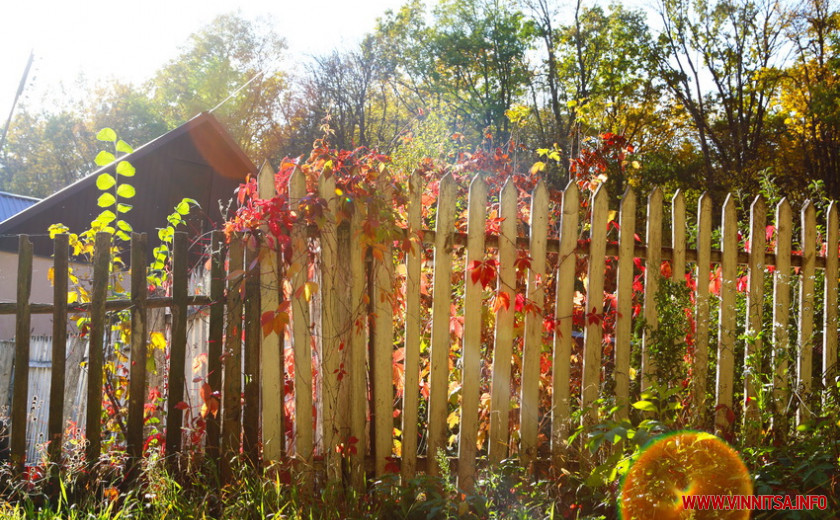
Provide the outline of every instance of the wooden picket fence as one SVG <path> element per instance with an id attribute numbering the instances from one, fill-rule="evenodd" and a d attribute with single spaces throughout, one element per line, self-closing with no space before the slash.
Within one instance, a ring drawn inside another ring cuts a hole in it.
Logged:
<path id="1" fill-rule="evenodd" d="M 718 432 L 740 427 L 749 439 L 757 439 L 762 427 L 756 404 L 756 377 L 736 378 L 736 320 L 745 320 L 747 330 L 762 330 L 764 298 L 772 298 L 773 389 L 778 417 L 806 421 L 819 405 L 816 386 L 829 383 L 837 367 L 838 216 L 835 202 L 827 210 L 824 256 L 818 254 L 814 205 L 807 203 L 801 208 L 801 254 L 792 253 L 792 209 L 785 199 L 775 209 L 775 252 L 766 252 L 768 209 L 760 197 L 750 206 L 749 251 L 739 251 L 735 201 L 728 196 L 721 209 L 721 250 L 712 250 L 713 203 L 705 194 L 698 199 L 696 249 L 686 248 L 686 201 L 679 191 L 671 202 L 670 246 L 663 245 L 663 195 L 657 188 L 648 196 L 644 244 L 635 243 L 637 200 L 631 189 L 620 198 L 618 242 L 608 243 L 609 198 L 603 185 L 591 196 L 589 241 L 580 241 L 580 196 L 574 182 L 563 192 L 561 221 L 556 236 L 549 236 L 549 190 L 539 182 L 531 195 L 529 236 L 517 235 L 517 188 L 509 181 L 498 196 L 500 233 L 487 235 L 488 187 L 480 175 L 469 184 L 467 233 L 455 231 L 457 188 L 451 175 L 440 180 L 435 230 L 422 229 L 421 179 L 415 174 L 409 183 L 406 237 L 420 236 L 423 246 L 405 253 L 404 313 L 394 319 L 395 268 L 393 243 L 381 244 L 382 261 L 371 261 L 360 240 L 360 216 L 337 225 L 335 179 L 322 175 L 317 189 L 327 202 L 322 228 L 317 232 L 297 223 L 290 238 L 297 268 L 286 270 L 276 251 L 265 246 L 260 234 L 232 236 L 227 243 L 220 231 L 212 234 L 210 295 L 187 295 L 187 236 L 178 232 L 174 239 L 171 297 L 146 296 L 147 237 L 134 234 L 131 243 L 131 300 L 107 300 L 109 234 L 96 236 L 91 303 L 67 305 L 67 236 L 55 240 L 55 304 L 29 304 L 32 249 L 26 236 L 20 238 L 17 304 L 0 304 L 0 313 L 17 314 L 14 391 L 11 448 L 14 463 L 24 464 L 29 315 L 52 312 L 55 323 L 49 420 L 50 458 L 60 463 L 63 425 L 64 358 L 68 312 L 91 314 L 86 460 L 99 460 L 101 445 L 103 342 L 106 312 L 131 309 L 131 360 L 146 360 L 148 336 L 146 314 L 149 308 L 170 307 L 172 315 L 165 454 L 181 452 L 187 311 L 190 306 L 209 307 L 208 382 L 222 397 L 219 417 L 208 417 L 205 453 L 229 472 L 230 454 L 243 453 L 254 465 L 292 460 L 304 488 L 313 488 L 317 474 L 329 481 L 347 480 L 361 488 L 368 474 L 379 476 L 397 465 L 404 479 L 420 471 L 439 474 L 437 453 L 449 445 L 449 395 L 453 258 L 467 266 L 494 251 L 499 262 L 497 291 L 516 292 L 516 256 L 521 249 L 530 255 L 525 297 L 539 310 L 546 306 L 544 281 L 552 274 L 557 288 L 551 315 L 561 318 L 547 344 L 541 312 L 528 312 L 524 318 L 519 396 L 519 445 L 512 446 L 510 434 L 515 311 L 513 305 L 498 307 L 494 322 L 486 458 L 477 447 L 482 374 L 483 289 L 466 276 L 462 305 L 461 390 L 456 464 L 460 488 L 470 490 L 480 463 L 497 464 L 515 453 L 525 468 L 568 462 L 573 412 L 580 409 L 583 426 L 597 422 L 596 399 L 608 396 L 621 406 L 616 418 L 628 418 L 632 371 L 640 373 L 642 390 L 651 386 L 650 331 L 659 322 L 654 298 L 662 276 L 660 264 L 667 259 L 676 280 L 691 270 L 696 278 L 692 404 L 697 427 L 704 414 L 713 416 Z M 584 309 L 603 315 L 606 257 L 616 258 L 617 274 L 612 396 L 605 395 L 602 324 L 588 319 L 583 329 L 581 387 L 571 389 L 571 360 L 574 348 L 573 320 L 577 258 L 588 257 Z M 143 457 L 143 400 L 146 394 L 145 362 L 131 362 L 125 447 L 132 461 Z M 633 304 L 634 259 L 644 260 L 644 295 L 639 318 L 649 325 L 641 343 L 641 366 L 631 367 Z M 421 282 L 424 247 L 434 251 L 430 328 L 421 329 Z M 421 342 L 427 332 L 429 351 L 427 418 L 419 418 Z M 736 314 L 738 266 L 745 266 L 748 278 L 746 316 Z M 825 269 L 823 324 L 815 324 L 816 269 Z M 397 347 L 404 348 L 403 398 L 397 400 L 392 358 Z M 288 191 L 292 207 L 307 195 L 303 172 L 294 170 Z M 709 338 L 717 336 L 716 388 L 704 388 L 710 368 Z M 274 172 L 266 165 L 259 174 L 260 197 L 274 196 Z M 540 389 L 540 355 L 551 350 L 551 389 Z M 720 297 L 712 297 L 707 282 L 716 265 L 720 267 Z M 745 344 L 745 358 L 763 351 L 760 337 Z M 788 324 L 793 304 L 798 320 L 798 337 L 790 337 Z M 817 365 L 824 381 L 815 381 L 813 352 L 819 346 L 823 356 Z M 540 410 L 540 393 L 550 390 L 551 410 Z M 742 425 L 732 425 L 726 411 L 741 409 Z M 294 402 L 290 436 L 285 423 L 287 401 Z M 401 435 L 395 435 L 395 403 L 401 404 Z M 718 331 L 709 330 L 711 312 L 719 312 Z M 734 403 L 735 385 L 743 385 L 743 403 Z M 812 344 L 816 326 L 822 327 L 822 346 Z M 772 276 L 773 294 L 764 295 L 766 276 Z M 293 376 L 287 373 L 286 352 L 292 358 Z M 792 352 L 796 367 L 787 367 L 787 351 Z M 418 454 L 418 439 L 424 439 L 425 453 Z M 387 198 L 390 188 L 383 182 L 380 192 Z M 799 301 L 789 301 L 794 284 Z M 400 440 L 400 456 L 395 456 L 395 441 Z M 706 404 L 707 391 L 716 396 Z"/>

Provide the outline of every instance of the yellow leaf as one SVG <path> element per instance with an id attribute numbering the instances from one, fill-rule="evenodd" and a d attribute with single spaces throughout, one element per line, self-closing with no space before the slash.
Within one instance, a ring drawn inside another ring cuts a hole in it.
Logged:
<path id="1" fill-rule="evenodd" d="M 70 304 L 74 303 L 78 300 L 78 296 L 77 292 L 73 291 L 68 291 L 68 304 Z"/>
<path id="2" fill-rule="evenodd" d="M 450 429 L 454 428 L 459 422 L 460 420 L 459 413 L 458 415 L 457 411 L 452 411 L 454 412 L 450 413 L 447 419 L 447 424 Z"/>
<path id="3" fill-rule="evenodd" d="M 530 170 L 530 174 L 535 174 L 544 170 L 545 168 L 545 163 L 539 161 L 534 163 Z"/>
<path id="4" fill-rule="evenodd" d="M 160 332 L 152 332 L 150 336 L 151 343 L 153 347 L 161 350 L 165 350 L 167 342 L 165 336 Z"/>
<path id="5" fill-rule="evenodd" d="M 48 270 L 47 277 L 51 284 L 52 285 L 54 285 L 54 275 L 55 275 L 54 271 L 54 267 L 50 267 Z"/>
<path id="6" fill-rule="evenodd" d="M 309 302 L 311 299 L 312 295 L 316 293 L 318 289 L 318 284 L 315 282 L 306 282 L 304 286 L 304 296 L 306 301 Z"/>

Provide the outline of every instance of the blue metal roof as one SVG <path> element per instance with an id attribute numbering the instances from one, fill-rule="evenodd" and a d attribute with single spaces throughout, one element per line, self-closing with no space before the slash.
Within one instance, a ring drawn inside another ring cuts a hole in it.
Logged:
<path id="1" fill-rule="evenodd" d="M 38 202 L 40 199 L 0 191 L 0 223 Z"/>

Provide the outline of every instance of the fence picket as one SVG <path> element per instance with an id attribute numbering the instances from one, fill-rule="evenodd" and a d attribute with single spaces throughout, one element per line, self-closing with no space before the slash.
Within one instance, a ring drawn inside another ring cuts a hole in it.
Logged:
<path id="1" fill-rule="evenodd" d="M 619 251 L 617 271 L 617 302 L 615 332 L 615 367 L 614 371 L 616 403 L 619 407 L 616 413 L 616 419 L 623 420 L 629 417 L 629 402 L 631 342 L 632 336 L 632 311 L 633 297 L 632 286 L 634 278 L 634 254 L 636 221 L 635 217 L 636 207 L 636 198 L 634 190 L 629 185 L 621 199 L 619 230 Z"/>
<path id="2" fill-rule="evenodd" d="M 481 369 L 481 334 L 483 307 L 483 289 L 480 280 L 473 284 L 471 277 L 471 267 L 474 262 L 483 262 L 485 255 L 485 231 L 487 208 L 487 185 L 483 176 L 477 175 L 470 184 L 468 207 L 468 239 L 465 262 L 464 319 L 462 357 L 462 391 L 459 444 L 458 486 L 465 491 L 473 491 L 475 479 L 475 463 L 477 443 Z"/>
<path id="3" fill-rule="evenodd" d="M 261 388 L 262 396 L 261 422 L 263 441 L 263 459 L 267 465 L 282 459 L 284 444 L 284 370 L 282 329 L 272 327 L 267 334 L 260 334 L 260 345 L 262 364 Z M 280 309 L 280 275 L 279 248 L 274 238 L 268 236 L 269 230 L 267 224 L 262 224 L 261 229 L 263 240 L 259 263 L 260 267 L 260 319 L 270 313 L 277 319 L 278 313 L 285 312 Z M 261 167 L 258 178 L 258 190 L 260 198 L 268 200 L 276 196 L 275 178 L 274 171 L 267 160 Z"/>
<path id="4" fill-rule="evenodd" d="M 642 391 L 647 390 L 652 384 L 655 373 L 655 367 L 649 356 L 650 344 L 652 340 L 651 331 L 658 329 L 658 314 L 656 306 L 656 294 L 659 288 L 662 238 L 663 195 L 661 189 L 656 186 L 648 197 L 646 233 L 647 257 L 645 262 L 644 293 L 644 319 L 646 327 L 642 343 Z"/>
<path id="5" fill-rule="evenodd" d="M 552 422 L 551 445 L 552 463 L 559 468 L 566 453 L 567 441 L 571 433 L 570 365 L 573 341 L 572 333 L 573 297 L 575 289 L 576 250 L 578 238 L 579 191 L 576 182 L 570 181 L 563 194 L 558 254 L 558 262 L 556 286 L 555 325 L 553 352 L 552 381 L 553 389 L 551 418 Z"/>
<path id="6" fill-rule="evenodd" d="M 522 363 L 520 409 L 520 459 L 523 467 L 530 469 L 537 456 L 539 425 L 539 405 L 540 359 L 542 355 L 543 317 L 545 297 L 544 284 L 546 276 L 548 218 L 548 193 L 545 183 L 541 180 L 533 190 L 531 199 L 530 236 L 530 243 L 529 247 L 531 262 L 527 278 L 527 303 L 533 306 L 533 311 L 526 311 Z"/>
<path id="7" fill-rule="evenodd" d="M 187 234 L 183 232 L 176 232 L 173 239 L 172 283 L 173 304 L 171 308 L 172 316 L 172 329 L 169 362 L 169 375 L 167 409 L 166 452 L 167 456 L 175 455 L 180 452 L 183 420 L 183 407 L 185 384 L 185 365 L 187 334 L 187 295 L 188 276 L 187 269 L 188 261 Z M 177 458 L 171 460 L 176 463 Z"/>
<path id="8" fill-rule="evenodd" d="M 774 304 L 772 341 L 773 347 L 772 357 L 774 369 L 774 398 L 775 410 L 773 424 L 774 433 L 778 442 L 785 439 L 788 422 L 786 411 L 790 405 L 790 378 L 789 374 L 790 340 L 788 327 L 791 302 L 791 257 L 786 253 L 791 251 L 792 239 L 792 211 L 788 200 L 784 197 L 776 206 L 775 222 L 776 232 L 776 262 L 774 274 L 774 287 L 773 300 Z"/>
<path id="9" fill-rule="evenodd" d="M 813 384 L 813 353 L 814 345 L 813 340 L 815 281 L 816 233 L 815 207 L 811 201 L 805 201 L 801 211 L 801 230 L 802 266 L 800 272 L 800 291 L 798 331 L 797 382 L 797 390 L 799 394 L 797 413 L 797 424 L 808 422 L 813 416 L 813 404 L 811 396 Z"/>
<path id="10" fill-rule="evenodd" d="M 226 331 L 225 336 L 223 410 L 221 448 L 222 481 L 226 483 L 232 478 L 231 465 L 231 458 L 240 451 L 241 426 L 241 405 L 242 335 L 242 297 L 241 292 L 244 281 L 243 250 L 242 233 L 236 233 L 231 236 L 229 245 Z"/>
<path id="11" fill-rule="evenodd" d="M 517 227 L 517 190 L 510 178 L 502 189 L 500 196 L 500 208 L 499 217 L 503 219 L 500 226 L 498 253 L 499 268 L 498 272 L 496 325 L 493 355 L 489 441 L 489 461 L 495 465 L 508 456 L 509 445 L 510 393 L 512 347 L 514 340 L 514 306 L 516 286 L 515 262 L 517 251 L 516 247 Z M 498 298 L 507 298 L 506 302 L 499 302 Z"/>
<path id="12" fill-rule="evenodd" d="M 49 459 L 52 465 L 51 469 L 52 477 L 57 480 L 63 442 L 64 419 L 63 406 L 65 395 L 65 379 L 67 347 L 67 314 L 69 266 L 69 235 L 64 233 L 54 236 L 54 248 L 53 281 L 54 287 L 53 300 L 54 304 L 51 366 L 50 406 L 48 423 Z"/>
<path id="13" fill-rule="evenodd" d="M 91 468 L 98 462 L 101 450 L 101 419 L 103 390 L 104 338 L 106 322 L 105 304 L 107 296 L 111 240 L 111 234 L 104 232 L 98 232 L 95 237 L 94 254 L 93 279 L 91 298 L 89 341 L 86 429 L 87 446 L 86 451 L 86 463 Z"/>
<path id="14" fill-rule="evenodd" d="M 32 268 L 33 246 L 27 235 L 21 235 L 19 239 L 17 281 L 17 299 L 18 305 L 16 319 L 13 394 L 11 416 L 11 436 L 10 447 L 13 470 L 19 474 L 23 473 L 26 454 L 26 430 L 27 422 L 26 417 L 29 405 L 28 400 L 30 344 L 30 297 L 32 281 Z"/>
<path id="15" fill-rule="evenodd" d="M 147 327 L 146 302 L 148 294 L 147 270 L 147 250 L 148 236 L 144 234 L 131 233 L 131 296 L 132 300 L 130 349 L 130 371 L 129 404 L 127 424 L 128 435 L 126 440 L 128 456 L 132 459 L 130 463 L 136 466 L 142 456 L 143 448 L 143 437 L 144 407 L 146 396 Z"/>
<path id="16" fill-rule="evenodd" d="M 423 186 L 420 174 L 416 172 L 409 178 L 408 206 L 407 213 L 407 238 L 410 248 L 406 253 L 405 324 L 404 380 L 403 389 L 401 475 L 404 483 L 415 476 L 418 439 L 419 376 L 420 366 L 421 313 L 420 298 L 421 264 L 423 254 L 422 231 L 422 202 Z"/>
<path id="17" fill-rule="evenodd" d="M 764 294 L 764 263 L 766 244 L 766 203 L 759 194 L 750 207 L 750 248 L 749 271 L 747 294 L 747 334 L 753 338 L 746 341 L 744 364 L 744 430 L 749 443 L 755 442 L 760 434 L 761 427 L 759 415 L 756 386 L 761 384 L 759 376 L 762 372 L 763 362 L 763 351 L 760 333 L 762 329 Z"/>
<path id="18" fill-rule="evenodd" d="M 261 327 L 260 323 L 261 297 L 261 284 L 258 243 L 256 235 L 247 235 L 245 253 L 245 274 L 244 344 L 243 355 L 244 359 L 243 412 L 243 452 L 251 465 L 256 466 L 260 463 L 259 459 L 260 401 L 260 368 L 262 364 L 260 346 Z"/>
<path id="19" fill-rule="evenodd" d="M 210 283 L 210 321 L 208 329 L 208 369 L 207 382 L 210 386 L 211 392 L 210 399 L 215 400 L 216 412 L 207 416 L 207 429 L 206 450 L 208 458 L 218 464 L 221 426 L 221 404 L 220 400 L 222 388 L 222 360 L 223 350 L 225 287 L 225 261 L 227 254 L 223 231 L 216 230 L 211 233 L 211 243 L 210 258 L 211 262 Z"/>
<path id="20" fill-rule="evenodd" d="M 823 352 L 823 386 L 827 388 L 832 384 L 837 373 L 838 349 L 838 277 L 829 274 L 824 277 L 825 281 L 824 291 Z M 838 212 L 837 203 L 833 201 L 827 211 L 825 273 L 838 273 Z"/>
<path id="21" fill-rule="evenodd" d="M 672 228 L 671 232 L 672 252 L 672 273 L 671 280 L 680 283 L 684 280 L 686 261 L 686 218 L 685 197 L 682 190 L 678 189 L 672 198 Z"/>
<path id="22" fill-rule="evenodd" d="M 735 305 L 738 236 L 737 219 L 734 197 L 730 194 L 725 200 L 722 210 L 721 242 L 722 246 L 719 321 L 719 335 L 717 355 L 716 398 L 715 428 L 718 434 L 726 434 L 732 431 L 734 415 L 733 403 L 734 369 L 734 354 L 736 334 L 736 319 L 737 315 Z"/>
<path id="23" fill-rule="evenodd" d="M 383 476 L 388 459 L 393 454 L 394 404 L 393 373 L 393 346 L 394 342 L 393 315 L 394 271 L 392 242 L 388 241 L 381 250 L 382 258 L 377 259 L 374 251 L 373 275 L 374 317 L 374 344 L 372 366 L 374 408 L 373 412 L 375 425 L 374 452 L 376 477 Z M 378 188 L 382 199 L 390 203 L 392 199 L 392 189 L 387 180 L 389 176 L 384 172 L 380 175 Z"/>
<path id="24" fill-rule="evenodd" d="M 692 385 L 691 389 L 692 417 L 691 421 L 694 428 L 699 428 L 704 424 L 707 410 L 704 405 L 706 401 L 706 384 L 708 371 L 709 321 L 710 314 L 709 289 L 708 281 L 710 276 L 711 252 L 712 203 L 708 193 L 703 193 L 698 200 L 697 235 L 697 244 L 695 313 L 696 332 L 695 336 Z"/>
<path id="25" fill-rule="evenodd" d="M 588 283 L 586 289 L 586 306 L 584 310 L 586 317 L 584 334 L 583 369 L 582 379 L 581 406 L 583 411 L 582 422 L 584 426 L 591 427 L 597 422 L 598 412 L 595 402 L 600 393 L 603 335 L 604 301 L 604 282 L 606 243 L 606 233 L 608 217 L 608 193 L 605 185 L 601 184 L 592 196 L 591 203 L 592 214 L 590 232 L 590 253 L 588 271 Z"/>
<path id="26" fill-rule="evenodd" d="M 455 182 L 451 174 L 447 174 L 440 182 L 437 206 L 434 260 L 431 348 L 430 358 L 430 388 L 428 426 L 428 441 L 427 456 L 430 474 L 438 476 L 439 472 L 436 461 L 437 452 L 446 447 L 449 360 L 450 344 L 450 316 L 452 255 L 454 224 L 453 219 L 456 200 L 456 189 Z"/>
<path id="27" fill-rule="evenodd" d="M 338 391 L 339 385 L 338 376 L 340 356 L 336 318 L 337 316 L 336 277 L 338 272 L 337 257 L 336 202 L 336 192 L 335 178 L 328 170 L 324 170 L 319 177 L 318 187 L 320 196 L 326 201 L 320 233 L 321 283 L 322 306 L 321 319 L 321 342 L 320 359 L 321 363 L 322 427 L 324 442 L 324 454 L 327 466 L 327 476 L 330 481 L 337 482 L 340 477 L 340 457 L 336 450 L 338 439 L 341 410 L 338 405 Z"/>
<path id="28" fill-rule="evenodd" d="M 367 358 L 366 333 L 367 312 L 364 302 L 366 281 L 364 261 L 366 251 L 361 242 L 361 213 L 355 210 L 351 218 L 349 236 L 350 249 L 349 258 L 351 276 L 350 299 L 352 328 L 350 338 L 350 361 L 348 369 L 348 376 L 350 387 L 350 428 L 351 436 L 356 439 L 356 450 L 350 452 L 351 470 L 351 480 L 355 489 L 361 492 L 365 486 L 365 474 L 364 463 L 367 445 L 366 432 L 368 392 L 366 362 Z"/>
<path id="29" fill-rule="evenodd" d="M 302 490 L 306 493 L 311 493 L 314 482 L 314 477 L 312 469 L 313 454 L 312 391 L 312 360 L 309 303 L 305 286 L 308 281 L 309 249 L 305 222 L 301 220 L 294 224 L 291 234 L 292 253 L 291 280 L 293 294 L 292 299 L 292 317 L 295 381 L 295 456 L 303 465 L 298 468 L 303 479 Z M 305 214 L 301 210 L 302 200 L 306 195 L 306 180 L 301 169 L 296 166 L 289 179 L 289 207 L 300 215 Z"/>

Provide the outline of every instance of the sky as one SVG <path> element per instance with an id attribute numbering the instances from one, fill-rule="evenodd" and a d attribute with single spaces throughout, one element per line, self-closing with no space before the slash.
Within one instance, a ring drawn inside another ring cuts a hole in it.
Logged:
<path id="1" fill-rule="evenodd" d="M 306 1 L 296 0 L 138 0 L 0 0 L 0 129 L 4 125 L 31 50 L 36 54 L 25 92 L 26 102 L 32 106 L 42 106 L 49 97 L 78 94 L 74 87 L 82 75 L 88 83 L 111 79 L 140 82 L 150 77 L 155 70 L 176 56 L 190 34 L 207 24 L 216 16 L 239 9 L 246 18 L 271 15 L 277 24 L 277 33 L 287 39 L 289 63 L 300 62 L 307 56 L 325 53 L 337 47 L 352 45 L 374 28 L 376 19 L 388 9 L 398 9 L 404 0 L 366 0 L 359 2 L 335 0 Z"/>

